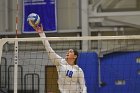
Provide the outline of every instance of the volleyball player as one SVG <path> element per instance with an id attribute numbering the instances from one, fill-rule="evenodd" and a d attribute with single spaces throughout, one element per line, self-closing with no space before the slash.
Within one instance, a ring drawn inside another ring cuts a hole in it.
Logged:
<path id="1" fill-rule="evenodd" d="M 78 53 L 77 51 L 73 49 L 69 49 L 66 54 L 66 56 L 67 57 L 63 58 L 57 54 L 55 52 L 51 47 L 47 39 L 44 40 L 46 41 L 43 41 L 43 43 L 47 52 L 48 52 L 48 55 L 51 60 L 51 62 L 55 65 L 56 65 L 57 70 L 58 74 L 58 83 L 59 89 L 61 93 L 87 93 L 87 88 L 85 84 L 84 74 L 82 70 L 77 64 Z M 39 33 L 40 37 L 44 37 L 46 38 L 46 36 L 44 32 L 43 31 L 43 27 L 42 25 L 40 26 L 35 26 L 33 27 L 36 31 L 37 32 Z"/>

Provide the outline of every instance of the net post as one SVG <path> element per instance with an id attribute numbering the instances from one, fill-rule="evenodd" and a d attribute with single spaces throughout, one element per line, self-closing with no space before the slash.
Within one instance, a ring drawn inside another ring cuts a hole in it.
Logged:
<path id="1" fill-rule="evenodd" d="M 17 92 L 18 87 L 17 89 L 18 79 L 17 81 L 18 74 L 18 40 L 15 40 L 14 54 L 14 93 L 18 93 Z"/>

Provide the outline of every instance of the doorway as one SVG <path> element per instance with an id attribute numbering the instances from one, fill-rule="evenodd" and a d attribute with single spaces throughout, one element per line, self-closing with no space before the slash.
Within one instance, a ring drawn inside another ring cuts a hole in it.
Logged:
<path id="1" fill-rule="evenodd" d="M 57 71 L 56 66 L 45 66 L 45 90 L 46 92 L 44 93 L 60 93 L 58 87 L 58 83 L 57 82 L 58 78 L 58 74 Z"/>

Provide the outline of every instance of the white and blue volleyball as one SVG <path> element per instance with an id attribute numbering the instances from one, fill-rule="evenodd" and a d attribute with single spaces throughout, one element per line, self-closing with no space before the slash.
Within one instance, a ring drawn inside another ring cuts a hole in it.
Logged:
<path id="1" fill-rule="evenodd" d="M 34 13 L 30 13 L 28 16 L 27 20 L 30 26 L 31 26 L 38 25 L 40 22 L 40 18 L 38 14 Z M 34 22 L 34 25 L 31 23 L 33 22 Z M 31 21 L 32 21 L 32 22 L 31 22 Z"/>

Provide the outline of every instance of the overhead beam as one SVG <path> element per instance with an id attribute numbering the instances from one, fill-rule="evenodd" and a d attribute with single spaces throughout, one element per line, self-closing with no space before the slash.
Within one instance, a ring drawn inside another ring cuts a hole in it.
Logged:
<path id="1" fill-rule="evenodd" d="M 95 17 L 103 17 L 116 16 L 127 16 L 140 15 L 140 11 L 127 11 L 123 12 L 125 11 L 121 12 L 98 12 L 98 9 L 101 4 L 102 4 L 103 0 L 101 0 L 94 6 L 94 10 L 92 11 L 90 11 L 89 16 L 90 18 Z"/>
<path id="2" fill-rule="evenodd" d="M 127 11 L 125 12 L 91 12 L 89 15 L 89 17 L 92 17 L 90 18 L 95 17 L 106 17 L 119 16 L 135 16 L 133 15 L 137 16 L 135 15 L 140 15 L 140 11 Z"/>

